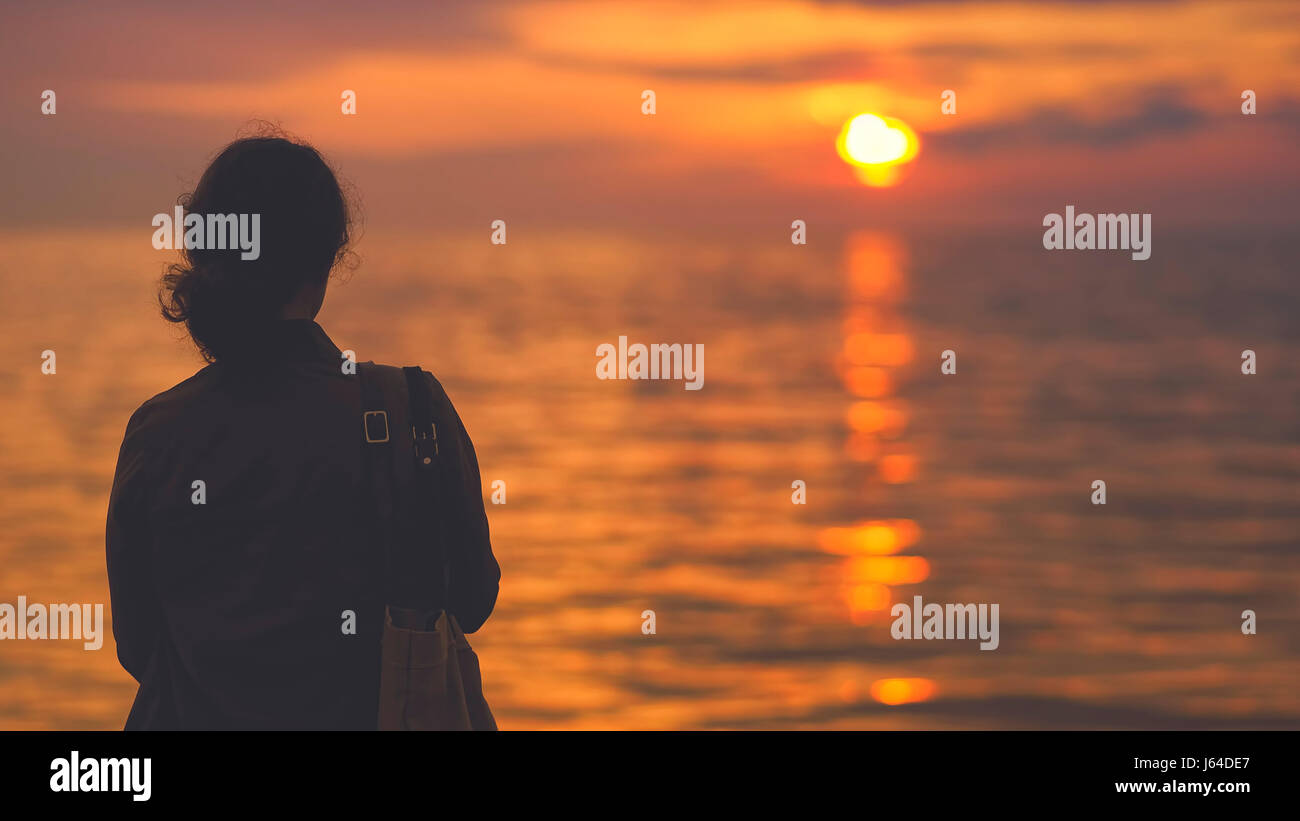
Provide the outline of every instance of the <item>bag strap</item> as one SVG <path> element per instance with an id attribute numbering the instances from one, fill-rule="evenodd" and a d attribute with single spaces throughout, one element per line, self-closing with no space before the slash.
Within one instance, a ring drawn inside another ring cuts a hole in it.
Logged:
<path id="1" fill-rule="evenodd" d="M 389 402 L 385 398 L 383 387 L 372 362 L 358 364 L 358 376 L 360 381 L 363 429 L 362 463 L 363 477 L 369 490 L 371 512 L 383 560 L 382 588 L 385 602 L 392 600 L 394 522 L 396 481 L 394 474 L 394 447 L 392 436 L 395 427 L 388 413 Z"/>
<path id="2" fill-rule="evenodd" d="M 447 606 L 448 570 L 445 554 L 444 470 L 439 454 L 433 396 L 420 368 L 397 368 L 367 362 L 359 363 L 363 429 L 363 469 L 372 495 L 372 509 L 384 560 L 384 591 L 386 604 L 393 607 L 436 613 Z M 430 551 L 430 537 L 436 542 Z"/>
<path id="3" fill-rule="evenodd" d="M 436 543 L 436 576 L 438 609 L 444 609 L 448 606 L 449 580 L 448 543 L 446 506 L 447 492 L 443 460 L 439 458 L 436 417 L 432 390 L 421 369 L 417 367 L 404 367 L 403 372 L 406 380 L 412 436 L 415 449 L 416 506 L 416 533 L 432 533 Z M 421 505 L 418 501 L 432 499 L 433 504 Z M 421 524 L 432 524 L 427 529 Z"/>

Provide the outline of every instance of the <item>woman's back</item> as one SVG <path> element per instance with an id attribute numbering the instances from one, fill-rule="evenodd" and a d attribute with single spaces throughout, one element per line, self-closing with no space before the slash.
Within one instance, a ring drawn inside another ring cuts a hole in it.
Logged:
<path id="1" fill-rule="evenodd" d="M 115 631 L 120 659 L 143 686 L 128 727 L 375 727 L 380 637 L 384 603 L 383 565 L 361 464 L 362 417 L 357 376 L 342 373 L 340 352 L 315 322 L 289 319 L 267 336 L 261 361 L 213 365 L 143 405 L 131 419 L 119 459 L 108 520 L 108 554 Z M 472 446 L 462 428 L 457 450 L 462 493 L 455 549 L 463 559 L 454 565 L 457 617 L 467 632 L 479 628 L 495 601 L 499 573 L 488 540 Z"/>

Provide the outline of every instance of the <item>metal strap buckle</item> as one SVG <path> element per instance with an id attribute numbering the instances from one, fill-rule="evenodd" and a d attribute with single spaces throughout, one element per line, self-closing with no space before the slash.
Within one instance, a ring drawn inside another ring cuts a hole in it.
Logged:
<path id="1" fill-rule="evenodd" d="M 389 441 L 389 429 L 386 411 L 380 410 L 378 411 L 365 411 L 363 419 L 363 426 L 367 443 L 383 443 Z"/>
<path id="2" fill-rule="evenodd" d="M 412 436 L 415 442 L 416 454 L 422 464 L 429 467 L 432 463 L 432 456 L 438 454 L 438 447 L 436 425 L 430 421 L 427 431 L 421 431 L 412 426 Z M 432 455 L 425 449 L 428 444 L 432 444 Z"/>

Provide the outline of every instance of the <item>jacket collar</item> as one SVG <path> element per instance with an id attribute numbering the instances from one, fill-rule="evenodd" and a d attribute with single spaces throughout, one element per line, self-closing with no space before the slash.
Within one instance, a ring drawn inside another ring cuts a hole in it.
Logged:
<path id="1" fill-rule="evenodd" d="M 320 325 L 313 320 L 300 319 L 280 320 L 273 330 L 274 337 L 272 343 L 286 358 L 305 359 L 329 358 L 337 361 L 341 356 L 341 351 L 333 342 Z"/>
<path id="2" fill-rule="evenodd" d="M 341 358 L 341 352 L 322 328 L 314 320 L 304 319 L 279 320 L 254 332 L 250 344 L 244 346 L 245 354 L 252 356 L 255 361 L 276 360 L 302 361 L 329 360 L 336 362 Z M 233 357 L 237 362 L 241 357 Z"/>

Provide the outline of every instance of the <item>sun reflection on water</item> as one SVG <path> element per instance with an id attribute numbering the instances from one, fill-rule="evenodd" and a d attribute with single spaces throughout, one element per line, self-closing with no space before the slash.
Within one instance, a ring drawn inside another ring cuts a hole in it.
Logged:
<path id="1" fill-rule="evenodd" d="M 897 398 L 898 371 L 913 361 L 916 347 L 903 322 L 899 305 L 906 292 L 905 250 L 891 236 L 863 232 L 849 236 L 846 249 L 848 289 L 842 347 L 836 361 L 837 373 L 851 400 L 844 413 L 848 433 L 844 446 L 846 457 L 865 468 L 867 484 L 901 485 L 915 481 L 918 468 L 916 454 L 905 439 L 909 418 L 907 404 Z M 825 552 L 846 557 L 842 573 L 849 616 L 854 625 L 877 624 L 887 619 L 896 586 L 918 584 L 930 576 L 930 564 L 923 556 L 899 554 L 915 546 L 922 537 L 921 525 L 909 518 L 890 518 L 825 528 L 819 534 L 819 547 Z M 888 704 L 927 700 L 935 689 L 928 679 L 885 679 L 871 686 L 872 699 Z"/>

